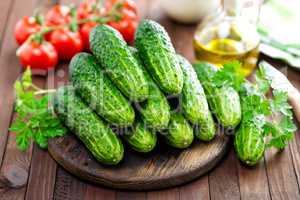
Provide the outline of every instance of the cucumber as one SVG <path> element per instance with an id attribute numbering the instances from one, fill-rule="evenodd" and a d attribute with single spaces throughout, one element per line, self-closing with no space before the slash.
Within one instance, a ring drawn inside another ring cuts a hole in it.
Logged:
<path id="1" fill-rule="evenodd" d="M 242 115 L 241 108 L 240 99 L 239 94 L 233 87 L 225 85 L 217 87 L 210 81 L 215 73 L 215 69 L 212 68 L 212 66 L 206 63 L 199 63 L 193 65 L 198 77 L 204 88 L 207 99 L 212 112 L 223 126 L 227 128 L 234 128 L 240 123 Z"/>
<path id="2" fill-rule="evenodd" d="M 142 68 L 144 71 L 145 77 L 148 83 L 149 87 L 149 96 L 147 100 L 136 105 L 137 110 L 140 112 L 142 120 L 147 127 L 154 130 L 159 130 L 167 128 L 170 118 L 170 107 L 166 98 L 159 88 L 154 82 L 150 76 L 145 69 L 146 68 Z M 132 51 L 134 56 L 137 60 L 142 65 L 141 61 L 138 54 L 137 50 L 133 48 L 131 48 Z"/>
<path id="3" fill-rule="evenodd" d="M 119 32 L 109 26 L 105 25 L 99 25 L 92 30 L 90 36 L 90 42 L 91 50 L 100 63 L 105 69 L 113 82 L 125 96 L 134 101 L 141 101 L 145 100 L 148 96 L 149 92 L 148 85 L 141 68 L 137 62 L 134 58 L 129 48 Z"/>
<path id="4" fill-rule="evenodd" d="M 213 139 L 216 133 L 216 129 L 214 121 L 208 105 L 204 91 L 200 82 L 197 77 L 197 75 L 192 66 L 184 57 L 178 55 L 178 59 L 181 65 L 182 71 L 183 71 L 184 81 L 181 97 L 181 103 L 183 111 L 185 118 L 189 120 L 193 125 L 199 125 L 197 129 L 194 130 L 195 136 L 199 139 L 205 141 L 209 141 Z"/>
<path id="5" fill-rule="evenodd" d="M 134 150 L 139 152 L 146 153 L 152 151 L 156 145 L 157 139 L 156 134 L 147 129 L 143 123 L 138 122 L 133 129 L 129 134 L 127 133 L 124 137 L 125 139 L 128 143 Z"/>
<path id="6" fill-rule="evenodd" d="M 70 63 L 70 78 L 73 85 L 80 97 L 93 109 L 103 118 L 108 122 L 115 125 L 122 126 L 127 126 L 131 125 L 134 121 L 135 113 L 132 107 L 127 100 L 122 94 L 113 84 L 111 81 L 99 66 L 95 57 L 87 53 L 80 53 L 73 57 Z"/>
<path id="7" fill-rule="evenodd" d="M 193 141 L 194 137 L 193 130 L 186 119 L 180 114 L 176 113 L 177 114 L 172 114 L 168 128 L 168 132 L 165 134 L 164 135 L 168 144 L 173 147 L 182 149 L 185 148 L 189 147 Z"/>
<path id="8" fill-rule="evenodd" d="M 234 141 L 234 145 L 235 151 L 239 159 L 240 160 L 247 165 L 252 166 L 258 163 L 262 158 L 266 147 L 263 135 L 260 128 L 254 124 L 252 123 L 243 123 L 240 127 L 235 135 Z"/>
<path id="9" fill-rule="evenodd" d="M 164 92 L 168 94 L 178 94 L 181 92 L 183 85 L 183 75 L 178 61 L 176 55 L 174 48 L 168 35 L 164 28 L 159 24 L 153 21 L 149 20 L 143 20 L 139 25 L 135 37 L 135 45 L 148 71 L 154 80 L 157 84 L 162 90 Z"/>
<path id="10" fill-rule="evenodd" d="M 215 115 L 224 127 L 234 128 L 240 123 L 241 119 L 241 113 L 240 98 L 238 92 L 236 91 L 231 87 L 224 86 L 222 87 L 214 90 L 214 91 L 211 96 L 213 95 L 210 102 L 211 107 Z"/>
<path id="11" fill-rule="evenodd" d="M 88 106 L 84 104 L 80 98 L 75 95 L 74 87 L 69 86 L 65 86 L 59 88 L 54 96 L 54 109 L 56 113 L 59 118 L 83 143 L 86 147 L 98 161 L 104 164 L 110 165 L 114 165 L 118 163 L 122 160 L 124 154 L 124 150 L 123 145 L 118 137 L 114 133 L 107 124 L 100 119 Z"/>

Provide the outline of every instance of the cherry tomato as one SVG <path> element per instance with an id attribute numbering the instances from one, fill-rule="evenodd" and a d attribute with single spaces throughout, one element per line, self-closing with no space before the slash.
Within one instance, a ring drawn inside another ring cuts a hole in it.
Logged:
<path id="1" fill-rule="evenodd" d="M 24 43 L 20 48 L 17 53 L 20 59 L 20 61 L 24 68 L 28 66 L 29 66 L 34 70 L 44 70 L 46 71 L 55 67 L 58 62 L 58 57 L 57 52 L 52 44 L 46 41 L 44 41 L 41 43 L 34 41 L 33 41 L 29 43 Z"/>
<path id="2" fill-rule="evenodd" d="M 99 10 L 98 12 L 96 5 L 97 7 L 97 1 L 95 0 L 86 0 L 81 3 L 80 3 L 78 7 L 77 12 L 78 19 L 84 19 L 88 18 L 92 16 L 99 15 Z"/>
<path id="3" fill-rule="evenodd" d="M 50 9 L 46 15 L 46 25 L 51 26 L 64 25 L 62 24 L 70 23 L 72 19 L 70 11 L 70 9 L 68 6 L 60 5 L 55 5 L 51 10 Z"/>
<path id="4" fill-rule="evenodd" d="M 17 22 L 15 26 L 14 32 L 15 38 L 18 44 L 20 45 L 24 43 L 28 38 L 31 34 L 33 34 L 37 32 L 41 29 L 41 27 L 37 22 L 35 18 L 33 17 L 24 16 L 24 17 Z"/>
<path id="5" fill-rule="evenodd" d="M 80 32 L 84 46 L 85 51 L 86 50 L 90 50 L 89 37 L 90 33 L 93 28 L 97 26 L 97 23 L 93 22 L 89 22 L 83 25 L 82 26 L 80 30 Z"/>
<path id="6" fill-rule="evenodd" d="M 83 44 L 80 33 L 78 32 L 73 32 L 68 29 L 60 29 L 53 31 L 50 36 L 50 40 L 49 40 L 53 45 L 57 51 L 59 59 L 67 61 L 71 59 L 75 54 L 82 51 L 83 49 Z"/>
<path id="7" fill-rule="evenodd" d="M 136 15 L 137 13 L 137 8 L 136 3 L 132 0 L 107 0 L 105 6 L 106 10 L 111 10 L 113 6 L 117 3 L 124 3 L 123 7 L 121 8 L 123 9 L 130 10 L 134 12 Z"/>
<path id="8" fill-rule="evenodd" d="M 139 20 L 137 15 L 131 10 L 124 9 L 120 12 L 122 13 L 122 17 L 121 20 L 117 21 L 108 22 L 108 26 L 109 25 L 118 30 L 123 36 L 126 41 L 130 43 L 133 42 L 134 38 L 135 31 L 137 27 L 138 23 Z"/>

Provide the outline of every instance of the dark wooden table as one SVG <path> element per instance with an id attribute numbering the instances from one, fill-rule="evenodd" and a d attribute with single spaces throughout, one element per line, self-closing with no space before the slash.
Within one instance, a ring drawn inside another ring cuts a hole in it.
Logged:
<path id="1" fill-rule="evenodd" d="M 15 146 L 15 135 L 7 130 L 14 117 L 13 109 L 14 99 L 13 86 L 14 80 L 20 75 L 20 65 L 15 55 L 16 45 L 13 34 L 13 29 L 17 20 L 25 15 L 31 15 L 36 8 L 44 11 L 56 3 L 78 3 L 78 0 L 0 0 L 0 7 L 0 82 L 0 164 L 1 168 L 0 175 L 0 200 L 9 199 L 46 200 L 51 199 L 66 200 L 121 199 L 151 199 L 155 200 L 162 199 L 185 199 L 189 200 L 196 199 L 254 199 L 300 199 L 299 187 L 300 181 L 300 137 L 299 132 L 295 134 L 295 138 L 284 151 L 280 152 L 271 149 L 266 152 L 264 158 L 259 165 L 253 168 L 245 168 L 238 161 L 232 149 L 219 166 L 208 174 L 193 182 L 179 187 L 160 191 L 142 192 L 135 192 L 117 191 L 104 188 L 81 181 L 74 177 L 57 165 L 47 152 L 40 149 L 34 145 L 25 153 L 20 152 Z M 157 20 L 166 27 L 178 52 L 183 54 L 193 62 L 194 57 L 192 47 L 192 36 L 195 29 L 195 25 L 187 26 L 176 24 L 165 17 L 159 6 L 158 0 L 139 0 L 138 5 L 140 13 L 143 18 L 151 18 Z M 65 84 L 68 67 L 68 64 L 60 64 L 56 71 L 52 73 L 47 77 L 34 77 L 34 82 L 42 87 L 56 87 L 52 84 L 54 80 Z M 300 89 L 300 73 L 290 68 L 286 72 L 290 80 Z"/>

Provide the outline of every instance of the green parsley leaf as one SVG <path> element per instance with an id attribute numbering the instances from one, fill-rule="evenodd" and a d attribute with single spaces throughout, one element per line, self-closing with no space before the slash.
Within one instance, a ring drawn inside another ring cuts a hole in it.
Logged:
<path id="1" fill-rule="evenodd" d="M 239 91 L 243 82 L 244 82 L 244 78 L 240 73 L 239 71 L 241 67 L 241 63 L 237 61 L 232 61 L 232 62 L 224 64 L 223 67 L 224 68 L 219 69 L 214 75 L 212 80 L 214 84 L 218 87 L 220 87 L 224 85 L 227 85 L 232 87 L 236 90 Z"/>
<path id="2" fill-rule="evenodd" d="M 66 130 L 61 124 L 59 120 L 54 116 L 52 107 L 49 104 L 50 96 L 46 95 L 37 97 L 35 94 L 38 88 L 32 82 L 30 69 L 27 69 L 24 73 L 22 79 L 16 81 L 14 87 L 15 85 L 16 97 L 17 95 L 15 110 L 17 114 L 16 117 L 9 130 L 16 133 L 16 144 L 20 150 L 25 151 L 29 146 L 32 140 L 36 143 L 42 148 L 47 148 L 48 140 L 51 138 L 62 136 L 66 134 Z"/>
<path id="3" fill-rule="evenodd" d="M 269 91 L 271 86 L 271 82 L 270 80 L 266 78 L 266 73 L 264 69 L 265 68 L 260 67 L 256 72 L 256 74 L 255 78 L 256 84 L 258 88 L 261 93 L 265 94 Z"/>

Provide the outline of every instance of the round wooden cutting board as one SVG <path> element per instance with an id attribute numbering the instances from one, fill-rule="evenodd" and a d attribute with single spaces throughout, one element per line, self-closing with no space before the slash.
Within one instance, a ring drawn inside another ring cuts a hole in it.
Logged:
<path id="1" fill-rule="evenodd" d="M 192 180 L 204 174 L 213 168 L 220 161 L 227 151 L 230 143 L 230 138 L 219 131 L 219 132 L 214 140 L 208 143 L 196 141 L 188 148 L 184 150 L 180 150 L 172 148 L 167 145 L 160 138 L 158 144 L 153 152 L 146 154 L 137 153 L 125 145 L 125 153 L 123 161 L 116 166 L 106 166 L 101 164 L 94 159 L 79 140 L 72 134 L 68 134 L 67 136 L 50 140 L 48 149 L 53 158 L 63 167 L 69 172 L 82 179 L 102 185 L 118 189 L 141 190 L 148 190 L 159 189 L 179 185 Z"/>

